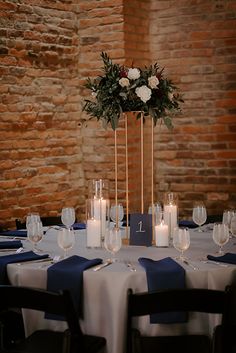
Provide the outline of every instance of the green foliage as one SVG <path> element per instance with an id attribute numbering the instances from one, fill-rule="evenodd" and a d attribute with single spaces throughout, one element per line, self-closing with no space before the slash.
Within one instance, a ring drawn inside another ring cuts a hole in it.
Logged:
<path id="1" fill-rule="evenodd" d="M 102 51 L 101 56 L 103 63 L 103 75 L 91 80 L 89 77 L 86 82 L 85 87 L 91 91 L 92 99 L 86 99 L 83 109 L 93 118 L 94 116 L 98 120 L 102 120 L 105 125 L 110 125 L 114 131 L 117 128 L 120 116 L 123 112 L 134 111 L 143 112 L 145 118 L 148 116 L 152 117 L 155 125 L 159 119 L 162 119 L 165 125 L 170 129 L 173 127 L 172 118 L 180 109 L 180 102 L 184 102 L 181 97 L 177 92 L 177 87 L 169 80 L 163 77 L 163 73 L 164 69 L 160 69 L 157 63 L 144 69 L 136 68 L 127 68 L 113 63 L 107 54 Z M 137 118 L 141 117 L 138 114 Z"/>

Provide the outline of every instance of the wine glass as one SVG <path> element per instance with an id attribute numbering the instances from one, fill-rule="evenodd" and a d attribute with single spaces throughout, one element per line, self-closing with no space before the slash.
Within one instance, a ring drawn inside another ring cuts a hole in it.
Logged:
<path id="1" fill-rule="evenodd" d="M 57 237 L 57 242 L 59 247 L 64 250 L 64 258 L 67 258 L 68 254 L 68 251 L 73 248 L 75 242 L 75 238 L 74 231 L 72 228 L 61 228 L 58 230 Z"/>
<path id="2" fill-rule="evenodd" d="M 33 245 L 33 249 L 31 249 L 35 252 L 40 252 L 40 249 L 37 248 L 37 244 L 42 240 L 43 236 L 43 226 L 41 221 L 31 221 L 27 226 L 27 236 L 29 240 Z"/>
<path id="3" fill-rule="evenodd" d="M 201 202 L 197 203 L 196 202 L 193 208 L 192 217 L 192 218 L 195 224 L 197 224 L 199 226 L 198 231 L 201 232 L 202 232 L 201 225 L 202 225 L 206 222 L 207 218 L 207 213 L 205 205 Z"/>
<path id="4" fill-rule="evenodd" d="M 40 213 L 29 213 L 26 217 L 26 228 L 28 228 L 28 225 L 33 222 L 40 222 L 41 220 L 39 214 Z"/>
<path id="5" fill-rule="evenodd" d="M 219 251 L 217 252 L 221 255 L 225 253 L 223 251 L 222 249 L 223 245 L 225 245 L 229 240 L 229 230 L 228 225 L 226 225 L 222 223 L 214 223 L 213 230 L 213 239 L 216 245 L 217 244 L 219 247 Z"/>
<path id="6" fill-rule="evenodd" d="M 176 258 L 179 260 L 184 261 L 185 259 L 183 255 L 184 255 L 184 251 L 185 251 L 189 248 L 190 244 L 190 236 L 189 229 L 187 228 L 181 228 L 175 227 L 173 235 L 173 244 L 176 250 L 177 250 L 180 252 L 180 256 Z"/>
<path id="7" fill-rule="evenodd" d="M 111 262 L 115 262 L 117 259 L 114 257 L 116 253 L 120 250 L 122 243 L 121 236 L 121 232 L 119 228 L 115 227 L 111 228 L 113 229 L 108 230 L 105 234 L 104 242 L 104 246 L 107 251 L 111 253 L 112 257 L 110 260 Z"/>
<path id="8" fill-rule="evenodd" d="M 230 226 L 230 231 L 233 237 L 236 237 L 236 213 L 234 210 L 234 213 L 231 219 Z"/>
<path id="9" fill-rule="evenodd" d="M 120 204 L 115 205 L 111 205 L 110 212 L 110 217 L 112 221 L 116 223 L 118 222 L 118 224 L 116 224 L 117 228 L 119 224 L 120 225 L 121 222 L 124 216 L 124 212 L 123 205 L 119 203 Z"/>
<path id="10" fill-rule="evenodd" d="M 70 228 L 75 222 L 75 211 L 73 207 L 65 207 L 62 210 L 61 217 L 62 223 L 67 227 L 65 228 Z"/>

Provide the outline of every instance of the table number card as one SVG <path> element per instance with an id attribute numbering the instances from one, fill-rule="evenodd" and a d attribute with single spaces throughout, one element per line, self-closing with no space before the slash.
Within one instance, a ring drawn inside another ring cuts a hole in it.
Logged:
<path id="1" fill-rule="evenodd" d="M 136 213 L 130 215 L 130 245 L 151 246 L 152 244 L 152 215 L 148 214 L 144 214 Z"/>

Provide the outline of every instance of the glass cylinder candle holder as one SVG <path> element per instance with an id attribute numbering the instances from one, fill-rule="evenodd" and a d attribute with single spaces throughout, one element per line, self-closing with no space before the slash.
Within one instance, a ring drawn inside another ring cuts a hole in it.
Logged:
<path id="1" fill-rule="evenodd" d="M 160 202 L 156 202 L 158 203 L 154 203 L 154 204 L 149 206 L 148 210 L 148 214 L 153 214 L 153 224 L 155 225 L 160 223 L 162 219 L 163 215 L 162 210 L 162 206 Z"/>
<path id="2" fill-rule="evenodd" d="M 176 226 L 177 228 L 178 222 L 178 195 L 175 193 L 171 192 L 167 192 L 164 196 L 164 203 L 163 201 L 164 207 L 163 206 L 164 216 L 164 223 L 168 225 L 169 233 L 169 237 L 172 238 L 173 238 L 174 230 Z"/>
<path id="3" fill-rule="evenodd" d="M 102 247 L 102 240 L 104 239 L 106 231 L 109 229 L 109 199 L 97 198 L 93 197 L 86 200 L 86 221 L 87 243 L 87 247 Z"/>
<path id="4" fill-rule="evenodd" d="M 109 197 L 109 184 L 108 180 L 104 179 L 100 179 L 96 180 L 97 179 L 93 179 L 88 181 L 88 198 L 96 198 L 101 199 L 99 198 L 108 199 Z"/>
<path id="5" fill-rule="evenodd" d="M 163 212 L 160 212 L 160 214 L 158 218 L 156 219 L 155 228 L 155 245 L 158 247 L 168 247 L 169 245 L 169 229 L 167 224 L 165 224 L 163 216 Z"/>

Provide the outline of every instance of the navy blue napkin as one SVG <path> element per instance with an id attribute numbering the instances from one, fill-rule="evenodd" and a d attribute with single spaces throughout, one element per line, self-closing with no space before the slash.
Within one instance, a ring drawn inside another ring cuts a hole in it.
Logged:
<path id="1" fill-rule="evenodd" d="M 16 249 L 22 247 L 22 242 L 20 241 L 15 241 L 12 240 L 8 241 L 0 241 L 0 249 Z"/>
<path id="2" fill-rule="evenodd" d="M 192 221 L 190 220 L 180 220 L 179 222 L 179 226 L 181 227 L 196 228 L 198 227 L 198 225 Z"/>
<path id="3" fill-rule="evenodd" d="M 139 258 L 138 260 L 141 265 L 145 268 L 146 272 L 148 288 L 149 292 L 158 290 L 162 289 L 185 288 L 185 272 L 184 268 L 171 258 L 168 257 L 161 260 L 156 261 L 151 259 L 145 258 Z M 150 323 L 181 323 L 187 321 L 187 313 L 179 312 L 170 312 L 164 313 L 154 314 L 150 315 Z"/>
<path id="4" fill-rule="evenodd" d="M 102 263 L 102 259 L 98 258 L 92 259 L 91 260 L 75 255 L 73 255 L 49 267 L 47 271 L 47 290 L 51 291 L 55 291 L 62 290 L 66 289 L 70 291 L 74 302 L 75 307 L 79 315 L 82 316 L 82 310 L 83 276 L 83 271 L 98 264 Z M 46 315 L 46 319 L 47 318 L 55 319 L 55 316 L 50 315 Z M 63 320 L 63 318 L 57 318 L 56 319 Z"/>
<path id="5" fill-rule="evenodd" d="M 221 256 L 215 256 L 209 255 L 206 257 L 210 260 L 214 261 L 227 263 L 232 264 L 236 264 L 236 254 L 234 253 L 227 253 Z"/>
<path id="6" fill-rule="evenodd" d="M 42 255 L 38 255 L 33 252 L 34 251 L 28 251 L 30 252 L 25 252 L 23 253 L 0 256 L 0 284 L 8 284 L 7 271 L 6 267 L 7 267 L 8 264 L 13 263 L 29 261 L 43 259 L 49 257 L 49 255 L 48 254 Z"/>
<path id="7" fill-rule="evenodd" d="M 73 227 L 74 230 L 77 230 L 86 229 L 86 225 L 83 223 L 74 223 L 72 227 Z"/>
<path id="8" fill-rule="evenodd" d="M 0 232 L 0 235 L 11 236 L 23 237 L 27 237 L 27 231 L 25 230 L 26 231 L 22 230 L 8 230 L 10 231 L 6 231 Z"/>

